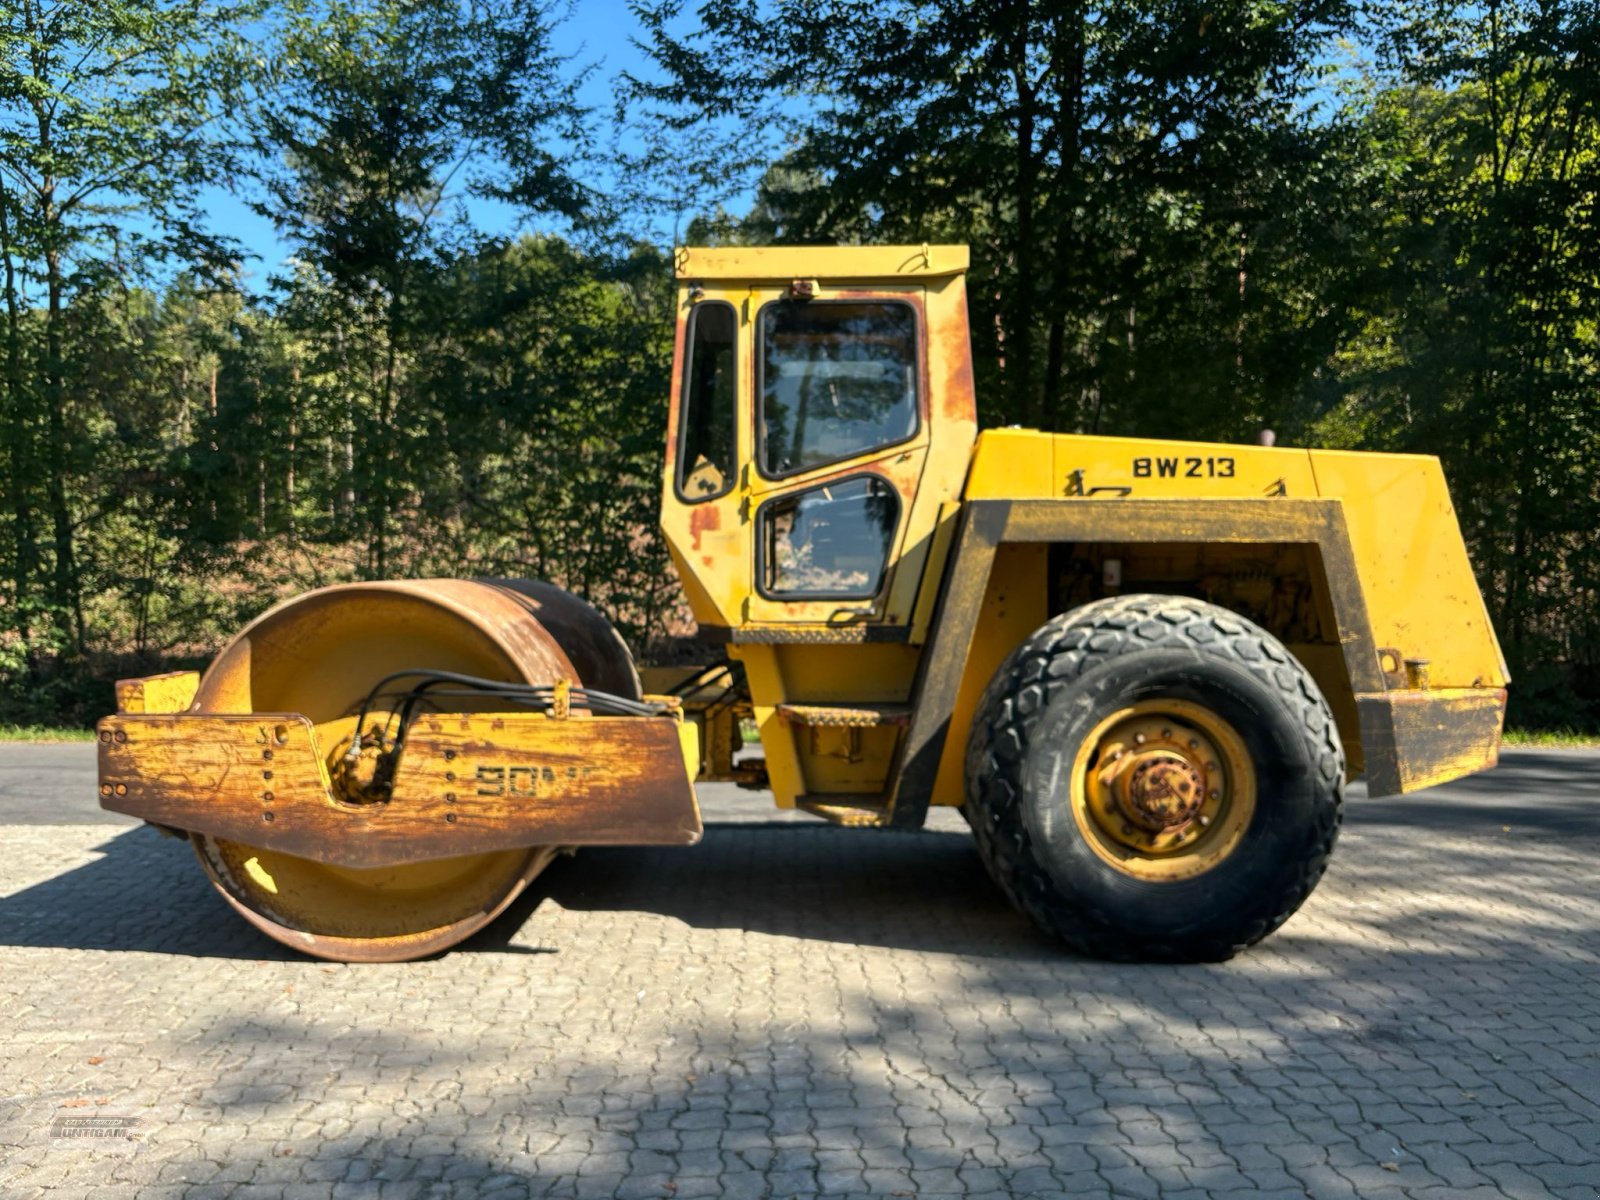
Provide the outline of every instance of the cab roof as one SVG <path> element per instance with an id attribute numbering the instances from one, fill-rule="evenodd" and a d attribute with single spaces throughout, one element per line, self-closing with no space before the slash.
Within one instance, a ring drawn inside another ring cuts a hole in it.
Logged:
<path id="1" fill-rule="evenodd" d="M 795 279 L 815 279 L 826 284 L 839 281 L 883 281 L 922 277 L 947 277 L 963 273 L 968 268 L 969 254 L 967 245 L 925 245 L 915 246 L 884 246 L 678 247 L 674 254 L 676 278 L 688 281 L 724 280 L 788 282 Z"/>

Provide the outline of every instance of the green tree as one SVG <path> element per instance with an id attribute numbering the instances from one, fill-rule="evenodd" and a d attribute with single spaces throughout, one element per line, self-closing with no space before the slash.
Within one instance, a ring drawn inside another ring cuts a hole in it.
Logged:
<path id="1" fill-rule="evenodd" d="M 673 327 L 673 284 L 668 256 L 643 245 L 614 260 L 584 252 L 555 238 L 529 238 L 461 259 L 443 279 L 437 306 L 444 331 L 417 363 L 417 390 L 433 446 L 417 522 L 434 533 L 416 567 L 427 572 L 524 576 L 555 581 L 603 608 L 639 647 L 659 633 L 678 594 L 663 545 L 655 533 Z"/>
<path id="2" fill-rule="evenodd" d="M 1321 441 L 1440 453 L 1514 677 L 1513 717 L 1538 724 L 1600 724 L 1600 426 L 1595 422 L 1595 380 L 1600 371 L 1600 245 L 1593 204 L 1600 187 L 1600 17 L 1593 4 L 1499 3 L 1488 6 L 1418 5 L 1391 34 L 1391 85 L 1377 93 L 1367 121 L 1376 160 L 1386 166 L 1383 214 L 1364 257 L 1381 265 L 1362 329 L 1344 345 L 1332 365 L 1337 400 L 1312 428 Z"/>
<path id="3" fill-rule="evenodd" d="M 233 160 L 223 126 L 225 114 L 244 101 L 255 67 L 237 34 L 250 6 L 127 0 L 89 5 L 19 0 L 0 13 L 0 281 L 5 293 L 3 440 L 6 451 L 11 610 L 24 641 L 31 638 L 37 576 L 48 568 L 47 602 L 55 621 L 65 623 L 72 647 L 81 652 L 87 640 L 78 552 L 82 528 L 96 517 L 73 492 L 72 473 L 84 454 L 79 429 L 69 421 L 67 313 L 75 293 L 111 272 L 125 273 L 161 259 L 221 266 L 228 257 L 225 244 L 204 230 L 198 203 L 203 188 L 226 174 Z"/>
<path id="4" fill-rule="evenodd" d="M 702 29 L 686 38 L 673 35 L 685 11 L 680 0 L 638 6 L 661 82 L 634 82 L 646 123 L 667 130 L 727 130 L 734 142 L 776 128 L 793 139 L 781 173 L 767 177 L 759 206 L 782 240 L 955 239 L 974 245 L 973 330 L 983 397 L 991 417 L 1051 427 L 1196 434 L 1234 432 L 1272 416 L 1285 389 L 1300 385 L 1337 335 L 1337 304 L 1307 312 L 1338 247 L 1305 248 L 1308 229 L 1338 239 L 1340 126 L 1310 114 L 1323 57 L 1352 18 L 1350 3 L 1171 2 L 1099 5 L 911 0 L 879 7 L 781 0 L 766 13 L 714 3 L 698 9 Z M 720 162 L 744 163 L 732 153 L 701 165 L 696 178 L 713 185 Z M 663 152 L 654 165 L 680 177 L 686 169 Z"/>
<path id="5" fill-rule="evenodd" d="M 412 452 L 424 438 L 405 378 L 419 350 L 437 331 L 437 313 L 423 298 L 438 299 L 430 277 L 475 240 L 464 203 L 474 197 L 577 222 L 585 217 L 589 197 L 568 166 L 586 143 L 585 113 L 573 97 L 574 81 L 549 46 L 549 5 L 501 0 L 468 6 L 449 0 L 378 4 L 339 3 L 295 5 L 284 24 L 281 44 L 282 88 L 255 116 L 256 144 L 264 163 L 265 200 L 259 206 L 296 250 L 299 265 L 286 315 L 313 351 L 315 374 L 333 389 L 319 396 L 322 436 L 340 444 L 350 479 L 334 515 L 345 522 L 358 514 L 369 551 L 365 571 L 375 578 L 392 573 L 395 515 L 412 504 Z"/>
<path id="6" fill-rule="evenodd" d="M 123 286 L 113 277 L 78 293 L 63 315 L 63 342 L 71 351 L 65 364 L 66 420 L 75 430 L 83 457 L 71 476 L 71 490 L 80 513 L 77 562 L 85 617 L 85 648 L 126 652 L 143 665 L 183 644 L 213 637 L 232 615 L 208 586 L 223 571 L 234 567 L 232 526 L 220 554 L 191 516 L 219 494 L 235 495 L 238 482 L 206 489 L 191 459 L 213 436 L 221 369 L 244 315 L 244 300 L 235 290 L 180 276 L 162 292 Z"/>

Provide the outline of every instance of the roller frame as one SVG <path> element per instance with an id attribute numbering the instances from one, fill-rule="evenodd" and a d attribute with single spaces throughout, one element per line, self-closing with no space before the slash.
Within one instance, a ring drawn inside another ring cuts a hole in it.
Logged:
<path id="1" fill-rule="evenodd" d="M 335 795 L 311 721 L 300 714 L 119 713 L 98 723 L 101 807 L 167 827 L 250 844 L 339 867 L 382 867 L 533 845 L 692 845 L 700 840 L 702 829 L 691 780 L 700 753 L 696 728 L 676 717 L 556 717 L 538 713 L 426 713 L 409 728 L 388 802 L 348 803 Z M 683 770 L 661 769 L 682 761 Z"/>

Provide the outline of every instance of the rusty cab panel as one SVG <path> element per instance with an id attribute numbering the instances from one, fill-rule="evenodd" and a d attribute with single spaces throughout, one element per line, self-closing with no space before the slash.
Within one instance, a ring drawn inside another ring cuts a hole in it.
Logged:
<path id="1" fill-rule="evenodd" d="M 681 249 L 673 396 L 663 487 L 662 526 L 703 637 L 726 643 L 729 656 L 743 663 L 772 787 L 781 806 L 801 804 L 836 819 L 872 824 L 910 713 L 911 691 L 976 432 L 964 278 L 968 252 L 962 246 Z"/>

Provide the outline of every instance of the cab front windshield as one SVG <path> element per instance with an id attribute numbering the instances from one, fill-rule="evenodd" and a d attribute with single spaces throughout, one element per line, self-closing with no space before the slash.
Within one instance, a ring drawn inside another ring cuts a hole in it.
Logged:
<path id="1" fill-rule="evenodd" d="M 905 440 L 916 432 L 916 323 L 914 309 L 900 302 L 780 302 L 767 305 L 761 311 L 761 470 L 769 477 L 779 477 L 846 459 Z"/>

